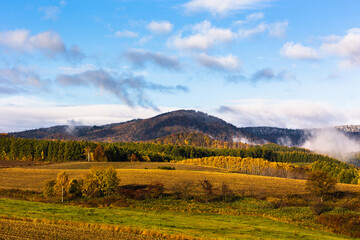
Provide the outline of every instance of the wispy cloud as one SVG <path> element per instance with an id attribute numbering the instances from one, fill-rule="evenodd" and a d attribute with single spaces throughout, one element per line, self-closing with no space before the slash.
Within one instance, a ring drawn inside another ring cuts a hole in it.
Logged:
<path id="1" fill-rule="evenodd" d="M 116 31 L 113 36 L 119 38 L 124 38 L 122 37 L 131 38 L 137 38 L 139 36 L 138 33 L 132 31 L 126 30 L 122 30 L 124 31 Z"/>
<path id="2" fill-rule="evenodd" d="M 130 49 L 124 53 L 124 55 L 134 66 L 139 67 L 143 67 L 148 63 L 154 64 L 162 68 L 169 70 L 180 70 L 183 68 L 182 67 L 179 61 L 176 57 L 170 56 L 165 55 L 161 53 L 153 53 L 153 52 L 141 49 Z"/>
<path id="3" fill-rule="evenodd" d="M 224 16 L 231 12 L 242 10 L 252 9 L 256 9 L 264 6 L 273 0 L 191 0 L 182 6 L 189 12 L 200 12 L 204 11 L 209 12 L 214 15 L 219 15 Z"/>
<path id="4" fill-rule="evenodd" d="M 39 8 L 39 11 L 43 13 L 44 14 L 43 18 L 47 20 L 56 20 L 58 19 L 58 15 L 62 12 L 61 8 L 66 7 L 64 6 L 68 3 L 64 0 L 61 0 L 58 5 L 58 6 L 55 5 L 43 6 Z"/>
<path id="5" fill-rule="evenodd" d="M 284 37 L 288 25 L 288 21 L 283 21 L 279 22 L 276 22 L 268 24 L 268 23 L 263 22 L 252 28 L 246 29 L 239 29 L 238 33 L 240 38 L 248 38 L 261 33 L 268 32 L 269 36 L 274 37 Z"/>
<path id="6" fill-rule="evenodd" d="M 241 63 L 239 59 L 235 56 L 231 55 L 232 54 L 225 56 L 211 56 L 207 54 L 203 53 L 195 56 L 195 58 L 199 64 L 210 69 L 212 69 L 224 71 L 240 71 L 241 69 Z"/>
<path id="7" fill-rule="evenodd" d="M 152 33 L 157 34 L 166 34 L 170 33 L 173 29 L 173 24 L 172 24 L 168 21 L 153 21 L 147 25 L 147 29 L 151 31 Z"/>
<path id="8" fill-rule="evenodd" d="M 248 23 L 255 22 L 264 18 L 265 16 L 266 15 L 262 12 L 257 12 L 259 13 L 254 13 L 246 16 L 245 20 L 237 20 L 233 22 L 233 24 L 238 25 L 242 25 Z"/>
<path id="9" fill-rule="evenodd" d="M 187 87 L 181 85 L 173 86 L 167 86 L 146 81 L 142 76 L 133 76 L 128 74 L 121 76 L 115 76 L 104 70 L 100 69 L 101 70 L 87 71 L 79 74 L 69 75 L 61 74 L 56 79 L 59 84 L 65 86 L 79 86 L 88 87 L 92 86 L 112 94 L 118 98 L 124 103 L 130 106 L 138 105 L 148 107 L 155 107 L 145 93 L 146 90 L 160 91 L 166 93 L 174 93 L 180 91 L 185 92 L 189 91 Z"/>
<path id="10" fill-rule="evenodd" d="M 46 90 L 47 85 L 46 81 L 42 80 L 38 74 L 34 71 L 26 67 L 22 66 L 18 66 L 11 68 L 6 68 L 0 69 L 0 94 L 4 94 L 9 95 L 23 93 L 32 93 L 32 94 L 41 92 Z"/>
<path id="11" fill-rule="evenodd" d="M 275 72 L 273 69 L 269 68 L 265 68 L 259 70 L 254 73 L 249 77 L 245 77 L 244 75 L 232 75 L 228 76 L 225 78 L 227 82 L 234 83 L 247 82 L 255 85 L 261 82 L 265 82 L 282 81 L 296 80 L 295 76 L 289 72 L 284 70 L 279 72 Z"/>
<path id="12" fill-rule="evenodd" d="M 49 20 L 57 20 L 58 14 L 62 13 L 61 12 L 60 8 L 56 6 L 48 6 L 44 7 L 40 7 L 39 10 L 40 11 L 44 13 L 44 17 L 42 18 Z"/>

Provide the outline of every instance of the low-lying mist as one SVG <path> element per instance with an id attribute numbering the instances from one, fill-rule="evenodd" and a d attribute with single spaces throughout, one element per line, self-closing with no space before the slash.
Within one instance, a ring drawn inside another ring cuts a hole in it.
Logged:
<path id="1" fill-rule="evenodd" d="M 309 137 L 301 147 L 309 149 L 317 153 L 324 154 L 338 159 L 343 161 L 348 162 L 355 152 L 360 152 L 360 142 L 347 136 L 343 133 L 333 128 L 324 129 L 313 131 L 309 134 Z"/>

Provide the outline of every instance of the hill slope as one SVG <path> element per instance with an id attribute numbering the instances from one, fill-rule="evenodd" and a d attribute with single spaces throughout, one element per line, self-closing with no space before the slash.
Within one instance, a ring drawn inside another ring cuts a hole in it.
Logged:
<path id="1" fill-rule="evenodd" d="M 166 113 L 147 119 L 137 119 L 121 123 L 117 123 L 99 126 L 56 126 L 48 128 L 43 128 L 14 133 L 10 133 L 10 135 L 23 138 L 46 139 L 79 140 L 87 140 L 103 142 L 118 142 L 141 141 L 147 141 L 165 137 L 171 135 L 183 133 L 196 133 L 205 134 L 203 142 L 207 136 L 214 140 L 225 142 L 237 142 L 261 144 L 268 142 L 290 146 L 300 146 L 313 134 L 320 129 L 293 129 L 269 127 L 247 127 L 239 128 L 221 119 L 202 112 L 191 110 L 179 110 Z M 360 126 L 352 125 L 347 125 L 334 128 L 352 138 L 360 140 Z"/>
<path id="2" fill-rule="evenodd" d="M 127 141 L 145 141 L 183 132 L 200 132 L 205 134 L 216 140 L 227 142 L 231 142 L 235 139 L 241 139 L 252 142 L 261 143 L 265 142 L 255 136 L 224 121 L 219 118 L 200 112 L 192 110 L 180 110 L 167 113 L 161 114 L 152 118 L 146 119 L 138 119 L 122 123 L 118 123 L 100 126 L 76 126 L 72 128 L 68 126 L 58 126 L 25 131 L 15 133 L 11 133 L 12 136 L 25 138 L 48 139 L 68 139 L 102 141 L 104 142 Z"/>

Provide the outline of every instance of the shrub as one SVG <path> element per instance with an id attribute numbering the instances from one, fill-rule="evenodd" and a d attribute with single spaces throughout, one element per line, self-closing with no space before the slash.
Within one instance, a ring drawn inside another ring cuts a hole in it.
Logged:
<path id="1" fill-rule="evenodd" d="M 158 198 L 162 196 L 164 192 L 165 188 L 164 189 L 164 184 L 163 184 L 159 182 L 156 182 L 149 184 L 145 190 L 147 192 L 146 197 L 154 198 Z"/>
<path id="2" fill-rule="evenodd" d="M 313 202 L 310 206 L 310 208 L 315 215 L 320 215 L 325 212 L 329 210 L 329 208 L 324 202 L 320 201 L 317 201 Z"/>
<path id="3" fill-rule="evenodd" d="M 220 197 L 222 201 L 226 202 L 230 202 L 234 200 L 235 198 L 235 196 L 233 192 L 226 183 L 223 182 L 220 189 Z"/>
<path id="4" fill-rule="evenodd" d="M 157 169 L 168 170 L 176 170 L 175 167 L 165 166 L 158 166 Z"/>
<path id="5" fill-rule="evenodd" d="M 164 184 L 157 182 L 155 182 L 148 185 L 135 185 L 135 184 L 123 186 L 119 188 L 118 193 L 124 195 L 129 198 L 138 200 L 142 200 L 148 198 L 158 198 L 162 196 L 164 192 Z"/>
<path id="6" fill-rule="evenodd" d="M 208 202 L 214 199 L 214 197 L 215 197 L 213 184 L 209 181 L 205 179 L 199 182 L 203 192 L 203 198 L 205 202 Z"/>
<path id="7" fill-rule="evenodd" d="M 174 184 L 171 189 L 172 189 L 174 196 L 180 199 L 187 199 L 191 198 L 191 193 L 193 189 L 194 185 L 191 181 L 187 180 L 183 180 Z"/>
<path id="8" fill-rule="evenodd" d="M 334 233 L 347 235 L 353 237 L 360 237 L 360 215 L 348 213 L 349 214 L 345 214 L 325 215 L 317 216 L 317 221 L 321 224 L 322 224 L 331 228 Z"/>

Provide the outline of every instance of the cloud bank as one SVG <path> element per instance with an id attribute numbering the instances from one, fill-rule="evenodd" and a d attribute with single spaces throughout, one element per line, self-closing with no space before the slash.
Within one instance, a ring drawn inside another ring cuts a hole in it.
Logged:
<path id="1" fill-rule="evenodd" d="M 239 127 L 254 126 L 265 126 L 291 128 L 320 128 L 346 124 L 356 124 L 360 122 L 360 108 L 339 108 L 326 103 L 295 100 L 278 100 L 256 99 L 248 99 L 234 102 L 234 103 L 222 106 L 217 109 L 217 115 Z"/>
<path id="2" fill-rule="evenodd" d="M 357 141 L 348 137 L 343 133 L 335 129 L 331 128 L 318 130 L 312 133 L 312 136 L 300 147 L 306 148 L 318 153 L 328 155 L 334 157 L 343 161 L 348 161 L 351 153 L 360 152 L 360 142 Z"/>

